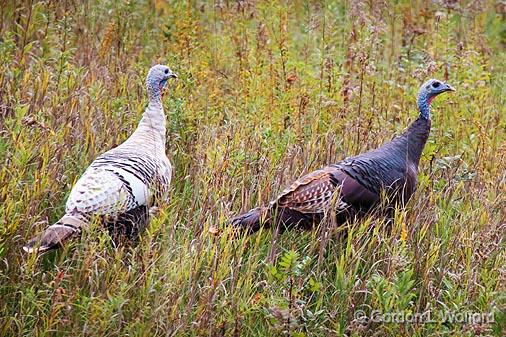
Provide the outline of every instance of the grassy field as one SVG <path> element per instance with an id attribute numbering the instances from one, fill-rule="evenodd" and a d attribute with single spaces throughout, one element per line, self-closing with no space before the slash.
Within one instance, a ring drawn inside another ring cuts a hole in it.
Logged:
<path id="1" fill-rule="evenodd" d="M 324 1 L 320 2 L 218 1 L 212 3 L 187 1 L 6 1 L 0 4 L 0 335 L 13 336 L 358 336 L 445 336 L 506 335 L 506 30 L 504 1 Z M 268 229 L 248 238 L 232 239 L 225 219 L 269 200 L 300 175 L 374 147 L 398 134 L 417 116 L 415 96 L 422 81 L 432 77 L 448 81 L 458 91 L 437 98 L 433 104 L 432 131 L 421 160 L 419 189 L 406 209 L 397 211 L 391 230 L 385 229 L 385 219 L 373 217 L 339 228 L 323 226 L 312 231 L 288 231 L 277 237 Z M 30 237 L 61 216 L 72 184 L 96 156 L 123 141 L 135 128 L 147 103 L 144 80 L 150 66 L 156 63 L 168 64 L 180 77 L 170 84 L 164 98 L 168 124 L 167 152 L 175 167 L 170 203 L 164 206 L 136 247 L 113 247 L 106 232 L 90 231 L 64 249 L 39 256 L 24 254 L 20 246 Z"/>

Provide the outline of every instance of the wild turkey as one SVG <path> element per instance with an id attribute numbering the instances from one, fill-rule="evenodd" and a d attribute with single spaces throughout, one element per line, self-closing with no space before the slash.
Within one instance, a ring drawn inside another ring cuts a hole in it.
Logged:
<path id="1" fill-rule="evenodd" d="M 417 100 L 420 115 L 404 133 L 376 149 L 344 160 L 308 174 L 297 180 L 266 207 L 258 207 L 236 217 L 230 221 L 233 226 L 252 232 L 259 230 L 261 226 L 269 226 L 281 224 L 283 228 L 297 226 L 307 228 L 320 221 L 329 210 L 334 213 L 338 223 L 369 211 L 382 200 L 391 205 L 397 203 L 403 204 L 407 202 L 416 189 L 419 159 L 430 132 L 430 102 L 438 95 L 447 91 L 454 91 L 453 87 L 439 80 L 431 79 L 420 87 Z"/>
<path id="2" fill-rule="evenodd" d="M 94 217 L 99 217 L 114 234 L 124 234 L 128 236 L 135 236 L 148 220 L 150 208 L 159 200 L 167 197 L 171 178 L 171 165 L 165 153 L 166 133 L 166 124 L 161 97 L 162 90 L 169 79 L 178 77 L 167 66 L 155 65 L 150 69 L 146 81 L 149 103 L 135 131 L 126 141 L 96 158 L 73 187 L 66 203 L 65 215 L 39 235 L 28 242 L 23 248 L 27 252 L 43 252 L 59 246 L 68 239 L 81 233 Z"/>

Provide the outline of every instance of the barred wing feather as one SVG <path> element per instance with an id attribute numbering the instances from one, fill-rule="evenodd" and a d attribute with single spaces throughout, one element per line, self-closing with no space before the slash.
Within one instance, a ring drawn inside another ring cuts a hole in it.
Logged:
<path id="1" fill-rule="evenodd" d="M 284 207 L 303 213 L 323 213 L 328 210 L 334 198 L 340 196 L 334 196 L 335 193 L 339 193 L 340 182 L 336 178 L 331 168 L 327 167 L 308 174 L 295 181 L 291 186 L 284 190 L 272 204 L 276 204 L 277 206 Z M 336 204 L 339 208 L 347 206 L 339 197 Z"/>
<path id="2" fill-rule="evenodd" d="M 129 182 L 111 167 L 99 168 L 101 167 L 90 167 L 78 181 L 72 190 L 66 205 L 66 214 L 80 213 L 105 215 L 125 212 L 139 204 L 139 201 L 144 204 L 143 200 L 136 200 Z"/>

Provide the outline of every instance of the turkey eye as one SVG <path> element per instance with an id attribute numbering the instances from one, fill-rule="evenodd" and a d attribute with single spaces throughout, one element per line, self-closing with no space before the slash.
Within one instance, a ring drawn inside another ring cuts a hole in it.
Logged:
<path id="1" fill-rule="evenodd" d="M 169 70 L 167 69 L 165 69 L 164 73 L 167 74 L 169 73 Z"/>
<path id="2" fill-rule="evenodd" d="M 438 88 L 440 85 L 440 83 L 438 82 L 434 82 L 433 85 L 434 88 Z"/>

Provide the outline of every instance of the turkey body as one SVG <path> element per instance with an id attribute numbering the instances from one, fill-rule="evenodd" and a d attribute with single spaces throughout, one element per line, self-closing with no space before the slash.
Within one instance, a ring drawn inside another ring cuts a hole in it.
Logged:
<path id="1" fill-rule="evenodd" d="M 133 239 L 147 223 L 149 209 L 160 201 L 168 198 L 172 169 L 171 163 L 165 154 L 165 149 L 160 148 L 156 139 L 145 139 L 141 143 L 134 135 L 119 146 L 108 151 L 96 158 L 74 186 L 67 201 L 65 214 L 87 221 L 91 220 L 90 216 L 99 216 L 107 226 L 112 235 L 121 234 Z"/>
<path id="2" fill-rule="evenodd" d="M 429 116 L 429 106 L 434 96 L 446 91 L 454 91 L 452 87 L 441 81 L 429 80 L 420 89 L 418 100 L 420 115 L 408 128 L 405 132 L 378 148 L 317 170 L 300 178 L 282 192 L 265 207 L 258 207 L 231 219 L 231 224 L 237 228 L 245 230 L 251 233 L 259 230 L 262 226 L 267 227 L 281 225 L 282 229 L 294 227 L 310 228 L 327 216 L 332 216 L 335 223 L 342 223 L 373 210 L 380 204 L 391 206 L 397 204 L 403 207 L 416 190 L 419 161 L 430 131 L 431 123 Z"/>
<path id="3" fill-rule="evenodd" d="M 298 179 L 266 207 L 257 208 L 232 220 L 233 224 L 246 228 L 251 232 L 258 230 L 262 225 L 269 226 L 275 223 L 279 223 L 286 227 L 310 228 L 316 223 L 320 222 L 326 214 L 334 215 L 336 223 L 342 223 L 351 218 L 365 214 L 379 204 L 382 198 L 388 198 L 389 203 L 405 204 L 416 190 L 419 158 L 418 154 L 425 143 L 430 129 L 430 122 L 419 118 L 408 131 L 377 149 L 341 161 L 310 173 Z"/>

